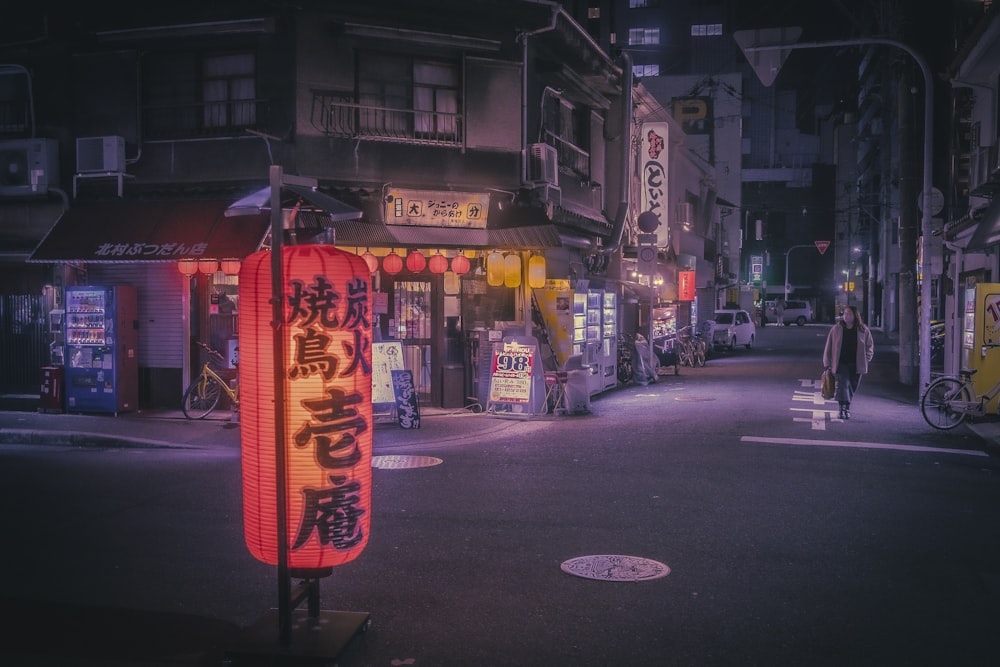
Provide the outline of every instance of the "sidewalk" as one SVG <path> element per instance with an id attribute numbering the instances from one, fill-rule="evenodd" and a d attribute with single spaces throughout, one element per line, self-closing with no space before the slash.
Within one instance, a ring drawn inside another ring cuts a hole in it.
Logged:
<path id="1" fill-rule="evenodd" d="M 118 414 L 85 414 L 45 413 L 26 411 L 0 411 L 0 444 L 41 444 L 63 446 L 185 448 L 238 450 L 240 446 L 240 425 L 232 421 L 229 411 L 217 412 L 202 420 L 189 420 L 178 410 L 147 410 Z M 386 417 L 376 418 L 373 451 L 377 454 L 410 447 L 456 443 L 509 428 L 522 421 L 497 418 L 461 409 L 445 409 L 421 406 L 421 427 L 417 429 L 403 429 Z M 547 415 L 535 420 L 551 419 Z"/>
<path id="2" fill-rule="evenodd" d="M 918 401 L 917 396 L 920 392 L 914 387 L 898 384 L 898 357 L 899 351 L 898 340 L 878 328 L 872 327 L 876 351 L 876 357 L 872 372 L 873 378 L 880 386 L 882 390 L 904 401 L 912 401 L 915 406 Z M 1000 417 L 993 415 L 975 421 L 966 420 L 965 425 L 989 446 L 1000 448 Z M 890 378 L 883 372 L 881 377 L 876 376 L 880 366 L 884 372 L 886 365 L 896 370 L 897 375 Z"/>

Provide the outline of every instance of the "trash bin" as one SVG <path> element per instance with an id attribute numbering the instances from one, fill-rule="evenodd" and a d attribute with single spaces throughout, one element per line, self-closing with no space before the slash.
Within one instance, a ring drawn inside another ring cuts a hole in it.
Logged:
<path id="1" fill-rule="evenodd" d="M 591 373 L 590 368 L 583 364 L 583 356 L 578 354 L 569 357 L 564 366 L 566 373 L 566 384 L 565 388 L 567 409 L 570 414 L 590 412 L 589 377 Z"/>
<path id="2" fill-rule="evenodd" d="M 44 412 L 56 412 L 60 413 L 64 412 L 63 402 L 64 388 L 64 369 L 60 366 L 49 366 L 41 368 L 41 387 L 39 405 L 40 410 Z"/>
<path id="3" fill-rule="evenodd" d="M 464 385 L 464 366 L 460 364 L 446 364 L 442 366 L 442 386 L 441 399 L 443 408 L 460 408 L 464 407 L 465 396 Z"/>

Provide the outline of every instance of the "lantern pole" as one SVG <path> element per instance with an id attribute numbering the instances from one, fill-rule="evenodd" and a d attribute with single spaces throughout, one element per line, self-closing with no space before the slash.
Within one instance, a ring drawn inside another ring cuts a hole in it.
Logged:
<path id="1" fill-rule="evenodd" d="M 291 582 L 288 565 L 287 496 L 285 425 L 284 366 L 282 261 L 281 256 L 283 233 L 281 199 L 282 169 L 281 165 L 271 165 L 269 173 L 271 216 L 271 261 L 274 410 L 274 423 L 277 541 L 278 595 L 278 635 L 279 645 L 285 647 L 291 644 Z"/>

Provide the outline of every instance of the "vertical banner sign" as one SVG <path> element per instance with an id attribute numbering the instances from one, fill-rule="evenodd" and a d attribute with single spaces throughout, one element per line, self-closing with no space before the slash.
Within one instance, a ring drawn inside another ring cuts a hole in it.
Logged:
<path id="1" fill-rule="evenodd" d="M 300 245 L 281 248 L 282 260 L 284 359 L 279 360 L 284 378 L 286 463 L 288 567 L 293 568 L 322 568 L 344 564 L 359 556 L 369 538 L 371 486 L 372 404 L 371 284 L 367 264 L 359 257 L 327 245 Z M 273 348 L 270 250 L 248 256 L 240 272 L 240 338 L 241 428 L 245 540 L 253 556 L 268 564 L 278 563 Z"/>
<path id="2" fill-rule="evenodd" d="M 496 403 L 529 403 L 530 397 L 533 361 L 535 350 L 534 346 L 520 344 L 516 342 L 509 342 L 502 345 L 495 345 L 490 392 L 490 401 Z"/>
<path id="3" fill-rule="evenodd" d="M 640 158 L 642 166 L 641 200 L 641 210 L 637 213 L 651 212 L 658 218 L 661 224 L 657 229 L 657 245 L 664 248 L 669 242 L 668 220 L 666 214 L 668 175 L 667 169 L 669 129 L 669 125 L 663 122 L 643 123 L 642 134 L 642 145 Z"/>
<path id="4" fill-rule="evenodd" d="M 679 270 L 678 273 L 678 301 L 694 301 L 696 293 L 695 279 L 696 271 Z"/>

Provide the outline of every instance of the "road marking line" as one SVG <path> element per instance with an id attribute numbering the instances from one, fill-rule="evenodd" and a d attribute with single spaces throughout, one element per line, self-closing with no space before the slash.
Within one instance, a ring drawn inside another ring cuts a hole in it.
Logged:
<path id="1" fill-rule="evenodd" d="M 782 438 L 751 436 L 741 436 L 741 442 L 753 442 L 773 444 L 819 446 L 853 448 L 894 450 L 933 453 L 946 453 L 985 457 L 989 457 L 987 453 L 981 451 L 926 447 L 918 446 L 893 444 L 827 440 L 804 439 L 798 438 Z"/>

